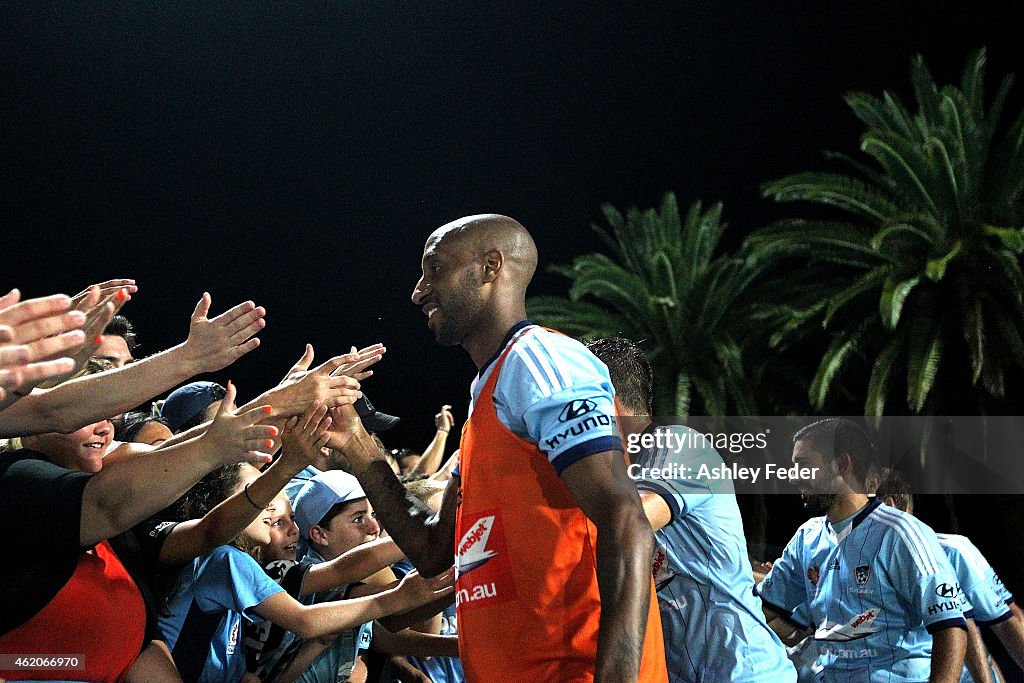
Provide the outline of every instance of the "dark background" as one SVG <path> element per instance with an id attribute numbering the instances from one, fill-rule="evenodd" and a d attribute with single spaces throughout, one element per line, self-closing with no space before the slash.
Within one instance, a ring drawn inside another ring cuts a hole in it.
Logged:
<path id="1" fill-rule="evenodd" d="M 1019 29 L 1002 3 L 769 1 L 753 3 L 460 2 L 348 2 L 344 3 L 12 2 L 0 3 L 0 212 L 5 289 L 17 285 L 28 297 L 78 289 L 111 277 L 136 277 L 140 290 L 127 309 L 149 354 L 183 340 L 194 304 L 205 289 L 213 294 L 214 313 L 249 297 L 269 310 L 261 348 L 214 378 L 239 384 L 243 400 L 277 380 L 311 341 L 322 360 L 353 345 L 386 342 L 390 352 L 366 388 L 378 407 L 404 417 L 388 443 L 423 448 L 433 431 L 432 417 L 442 403 L 452 403 L 461 422 L 474 367 L 461 349 L 440 349 L 408 298 L 418 274 L 423 241 L 434 227 L 463 215 L 490 211 L 510 214 L 532 229 L 544 266 L 599 247 L 587 225 L 600 219 L 599 204 L 650 206 L 673 189 L 682 203 L 724 200 L 728 248 L 779 214 L 758 192 L 759 182 L 821 165 L 822 149 L 855 150 L 861 128 L 840 97 L 850 89 L 892 89 L 910 102 L 909 59 L 922 52 L 939 82 L 957 81 L 969 52 L 985 44 L 989 49 L 989 93 L 1004 73 L 1022 70 Z M 802 513 L 792 502 L 773 504 L 772 540 L 784 544 Z M 564 293 L 564 281 L 542 272 L 532 293 Z M 1002 549 L 1004 566 L 1019 562 L 1016 548 Z M 1020 87 L 1007 111 L 1021 109 Z"/>

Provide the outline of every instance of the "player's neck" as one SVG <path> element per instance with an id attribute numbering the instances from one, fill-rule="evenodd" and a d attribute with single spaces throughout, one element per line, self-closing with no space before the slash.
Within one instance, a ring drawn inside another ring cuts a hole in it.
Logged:
<path id="1" fill-rule="evenodd" d="M 861 510 L 868 504 L 869 500 L 866 494 L 860 493 L 850 493 L 838 496 L 827 512 L 827 517 L 830 523 L 835 524 L 852 516 Z"/>
<path id="2" fill-rule="evenodd" d="M 524 307 L 512 307 L 502 310 L 495 311 L 491 318 L 481 321 L 476 327 L 477 331 L 463 339 L 462 346 L 469 354 L 474 363 L 479 370 L 499 351 L 506 336 L 513 326 L 526 319 L 526 312 Z"/>
<path id="3" fill-rule="evenodd" d="M 652 422 L 649 416 L 645 415 L 638 415 L 624 414 L 620 412 L 616 417 L 618 424 L 620 433 L 623 439 L 629 439 L 630 435 L 639 434 L 645 431 Z"/>

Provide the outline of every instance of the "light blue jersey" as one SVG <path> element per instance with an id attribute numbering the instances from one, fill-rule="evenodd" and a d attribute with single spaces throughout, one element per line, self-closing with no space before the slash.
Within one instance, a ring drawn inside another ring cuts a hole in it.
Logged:
<path id="1" fill-rule="evenodd" d="M 952 534 L 937 534 L 938 540 L 955 572 L 961 588 L 969 604 L 965 616 L 974 619 L 977 624 L 989 626 L 1012 618 L 1012 612 L 997 588 L 1002 584 L 992 567 L 972 542 L 964 536 Z M 960 683 L 974 683 L 974 679 L 965 665 Z M 993 681 L 999 680 L 993 671 L 992 677 Z M 991 669 L 991 658 L 988 663 Z"/>
<path id="2" fill-rule="evenodd" d="M 909 683 L 929 680 L 933 631 L 950 627 L 966 628 L 964 612 L 967 602 L 934 532 L 926 525 L 909 515 L 871 500 L 838 534 L 824 516 L 812 519 L 802 525 L 757 590 L 769 607 L 787 617 L 810 615 L 815 638 L 820 653 L 816 666 L 819 680 L 852 683 Z M 793 613 L 805 602 L 804 612 Z"/>
<path id="3" fill-rule="evenodd" d="M 346 681 L 354 669 L 359 650 L 369 650 L 372 638 L 372 623 L 365 623 L 360 626 L 346 629 L 324 650 L 308 669 L 295 679 L 298 683 L 336 683 L 336 681 Z M 342 599 L 352 584 L 348 584 L 328 591 L 314 594 L 307 597 L 308 604 L 313 604 Z M 308 549 L 302 561 L 312 564 L 320 563 L 326 561 L 316 551 Z"/>
<path id="4" fill-rule="evenodd" d="M 618 433 L 613 402 L 614 392 L 607 367 L 581 343 L 565 335 L 522 321 L 512 328 L 498 352 L 485 366 L 471 386 L 472 401 L 470 411 L 494 367 L 494 362 L 511 342 L 515 342 L 505 361 L 494 390 L 494 406 L 500 422 L 516 435 L 538 446 L 559 473 L 578 460 L 599 452 L 622 449 L 621 439 Z"/>
<path id="5" fill-rule="evenodd" d="M 686 478 L 655 478 L 643 475 L 646 470 L 699 472 L 702 464 L 717 471 L 724 463 L 718 453 L 692 430 L 683 426 L 650 426 L 646 432 L 671 432 L 695 438 L 672 440 L 676 443 L 697 443 L 696 447 L 649 449 L 633 454 L 630 472 L 641 491 L 650 491 L 664 498 L 672 514 L 671 521 L 655 534 L 657 547 L 654 566 L 670 681 L 674 683 L 758 681 L 788 683 L 796 681 L 796 673 L 780 640 L 766 623 L 759 598 L 753 593 L 754 585 L 741 516 L 730 479 Z"/>
<path id="6" fill-rule="evenodd" d="M 242 620 L 254 621 L 261 618 L 251 610 L 270 596 L 282 592 L 283 588 L 267 575 L 255 560 L 245 553 L 231 546 L 221 546 L 186 565 L 181 574 L 180 584 L 169 602 L 168 613 L 159 616 L 159 626 L 171 651 L 183 681 L 187 683 L 225 683 L 238 681 L 246 672 L 246 661 L 241 632 Z"/>

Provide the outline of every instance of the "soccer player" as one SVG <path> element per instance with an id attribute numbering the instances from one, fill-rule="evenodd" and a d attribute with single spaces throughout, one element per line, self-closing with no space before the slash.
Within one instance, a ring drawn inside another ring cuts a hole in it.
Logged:
<path id="1" fill-rule="evenodd" d="M 964 683 L 1000 680 L 992 666 L 980 632 L 975 624 L 988 627 L 996 634 L 1019 666 L 1024 667 L 1024 633 L 1019 612 L 1012 609 L 1013 599 L 987 560 L 969 539 L 961 535 L 939 533 L 937 537 L 957 575 L 958 582 L 970 604 L 970 609 L 967 613 L 969 636 L 965 670 L 960 682 Z M 913 495 L 909 486 L 897 470 L 890 470 L 881 472 L 881 480 L 875 496 L 886 504 L 913 515 Z"/>
<path id="2" fill-rule="evenodd" d="M 455 559 L 458 568 L 457 607 L 461 660 L 469 683 L 500 681 L 667 681 L 660 620 L 649 571 L 654 542 L 635 486 L 628 476 L 614 420 L 613 391 L 606 369 L 581 343 L 526 321 L 525 292 L 537 265 L 536 246 L 525 228 L 506 216 L 484 215 L 463 218 L 436 229 L 425 242 L 421 276 L 411 296 L 441 345 L 462 345 L 480 371 L 473 384 L 470 416 L 462 434 L 459 466 L 448 485 L 438 515 L 402 487 L 350 409 L 335 417 L 338 437 L 331 445 L 343 451 L 386 528 L 424 576 L 440 573 Z"/>
<path id="3" fill-rule="evenodd" d="M 643 470 L 690 467 L 695 473 L 703 463 L 715 469 L 723 464 L 722 458 L 699 434 L 684 426 L 658 426 L 651 421 L 652 370 L 642 351 L 628 339 L 618 337 L 595 340 L 587 346 L 607 366 L 616 393 L 615 404 L 619 428 L 625 440 L 646 433 L 673 432 L 696 445 L 680 448 L 626 449 L 632 462 L 631 475 L 635 480 L 657 544 L 654 566 L 670 681 L 676 683 L 705 681 L 796 682 L 796 673 L 779 638 L 767 625 L 759 598 L 753 594 L 754 584 L 741 517 L 731 480 L 670 479 L 643 477 Z"/>
<path id="4" fill-rule="evenodd" d="M 874 447 L 864 430 L 849 420 L 832 418 L 813 423 L 795 434 L 792 463 L 811 471 L 813 477 L 797 480 L 806 507 L 826 514 L 802 525 L 757 589 L 769 610 L 798 622 L 797 608 L 811 619 L 814 635 L 819 650 L 816 671 L 821 681 L 911 682 L 922 681 L 952 683 L 960 679 L 966 647 L 966 624 L 963 614 L 966 601 L 958 587 L 956 576 L 931 529 L 913 517 L 867 498 L 863 484 L 874 459 Z"/>

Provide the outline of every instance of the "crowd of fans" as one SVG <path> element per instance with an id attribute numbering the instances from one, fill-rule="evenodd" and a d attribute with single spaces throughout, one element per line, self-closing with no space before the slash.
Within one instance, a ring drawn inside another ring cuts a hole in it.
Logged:
<path id="1" fill-rule="evenodd" d="M 318 680 L 429 680 L 424 672 L 441 665 L 459 681 L 454 619 L 449 616 L 455 571 L 421 578 L 381 529 L 356 480 L 344 472 L 344 458 L 331 447 L 333 420 L 358 419 L 376 433 L 392 427 L 398 419 L 374 409 L 359 388 L 387 349 L 378 344 L 337 356 L 314 368 L 311 346 L 281 382 L 242 406 L 236 405 L 236 388 L 190 378 L 222 369 L 258 346 L 265 310 L 248 301 L 211 317 L 211 297 L 204 293 L 191 318 L 187 338 L 181 344 L 146 358 L 135 360 L 136 336 L 130 321 L 117 313 L 138 289 L 125 278 L 97 284 L 72 297 L 61 295 L 21 301 L 17 289 L 0 299 L 0 508 L 15 528 L 9 540 L 20 556 L 0 571 L 0 680 L 165 681 Z M 421 455 L 407 450 L 390 451 L 395 470 L 425 495 L 448 480 L 454 460 L 443 462 L 453 420 L 448 405 L 437 414 L 435 436 Z M 78 658 L 65 666 L 45 662 L 59 654 Z"/>
<path id="2" fill-rule="evenodd" d="M 247 301 L 211 318 L 211 297 L 204 293 L 191 316 L 187 338 L 168 350 L 137 360 L 135 329 L 119 312 L 137 290 L 134 281 L 120 278 L 89 287 L 74 297 L 59 295 L 22 301 L 17 289 L 0 299 L 0 512 L 9 523 L 9 555 L 0 576 L 0 680 L 325 682 L 344 681 L 462 682 L 454 601 L 455 568 L 434 577 L 421 577 L 380 524 L 342 452 L 348 422 L 361 421 L 412 495 L 436 512 L 459 456 L 445 448 L 455 421 L 447 404 L 435 416 L 435 436 L 422 452 L 387 448 L 380 438 L 398 419 L 373 408 L 360 387 L 387 350 L 380 344 L 351 350 L 314 367 L 311 346 L 278 384 L 238 406 L 236 388 L 191 378 L 222 369 L 258 347 L 265 310 Z M 873 471 L 869 446 L 821 447 L 822 432 L 832 446 L 848 426 L 830 423 L 796 436 L 795 463 L 812 446 L 847 484 L 840 494 L 805 491 L 805 499 L 821 498 L 829 515 L 808 521 L 774 564 L 749 566 L 742 523 L 732 490 L 670 491 L 666 482 L 638 482 L 643 505 L 659 544 L 651 569 L 658 588 L 671 680 L 715 680 L 707 671 L 731 671 L 730 680 L 817 680 L 834 641 L 821 625 L 845 626 L 834 613 L 820 614 L 818 579 L 828 573 L 814 553 L 831 553 L 838 535 L 851 534 L 872 513 L 896 544 L 851 569 L 862 588 L 873 570 L 889 572 L 895 564 L 908 534 L 936 552 L 936 577 L 962 588 L 966 600 L 928 623 L 938 634 L 968 625 L 967 667 L 976 680 L 998 680 L 973 622 L 991 625 L 1021 665 L 1024 661 L 1024 620 L 1008 593 L 985 593 L 983 582 L 999 582 L 975 547 L 961 537 L 939 536 L 901 513 L 873 512 L 883 502 L 909 512 L 913 500 L 896 474 Z M 622 432 L 661 429 L 650 423 L 650 369 L 634 345 L 607 339 L 590 347 L 610 370 Z M 870 613 L 846 624 L 851 639 L 881 633 Z M 935 651 L 949 649 L 948 666 L 963 669 L 954 644 L 935 636 Z M 908 605 L 906 634 L 925 631 L 914 605 Z M 689 583 L 677 583 L 665 567 L 684 567 Z M 31 658 L 74 657 L 56 668 Z M 718 603 L 695 614 L 706 592 Z M 859 501 L 875 488 L 879 497 L 870 505 Z M 845 504 L 858 514 L 847 519 L 838 520 Z M 699 457 L 721 462 L 712 449 Z"/>

